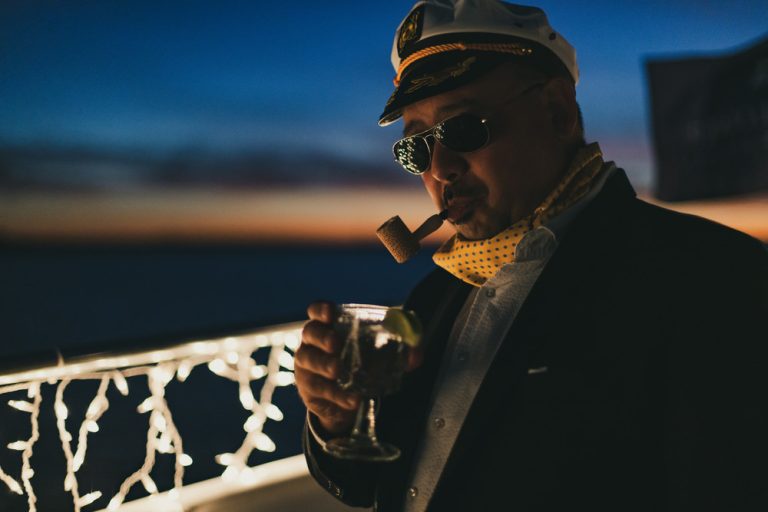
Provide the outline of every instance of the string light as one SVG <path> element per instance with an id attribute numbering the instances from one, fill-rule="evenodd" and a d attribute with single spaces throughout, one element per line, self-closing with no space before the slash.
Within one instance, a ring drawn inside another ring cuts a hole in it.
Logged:
<path id="1" fill-rule="evenodd" d="M 66 430 L 66 420 L 68 416 L 68 412 L 63 399 L 65 390 L 71 380 L 65 379 L 60 381 L 56 389 L 54 409 L 56 417 L 56 423 L 66 462 L 66 475 L 64 483 L 64 489 L 71 493 L 73 499 L 75 512 L 79 512 L 82 506 L 82 500 L 79 494 L 78 482 L 75 473 L 75 465 L 74 456 L 71 449 L 72 435 Z"/>
<path id="2" fill-rule="evenodd" d="M 10 400 L 8 403 L 8 405 L 18 410 L 29 413 L 33 412 L 33 404 L 26 401 Z"/>
<path id="3" fill-rule="evenodd" d="M 39 385 L 35 384 L 28 389 L 28 397 L 33 399 L 31 407 L 26 411 L 30 413 L 31 435 L 27 442 L 22 454 L 22 482 L 27 495 L 28 509 L 32 512 L 36 511 L 36 503 L 37 499 L 32 486 L 31 480 L 34 475 L 34 471 L 31 466 L 31 458 L 33 454 L 33 448 L 36 442 L 39 438 L 39 425 L 38 421 L 42 397 L 40 390 Z"/>
<path id="4" fill-rule="evenodd" d="M 183 360 L 179 365 L 177 372 L 177 380 L 184 383 L 190 374 L 192 369 L 192 363 L 188 360 Z"/>
<path id="5" fill-rule="evenodd" d="M 224 466 L 222 478 L 239 478 L 244 482 L 255 475 L 248 465 L 248 459 L 254 450 L 269 452 L 276 450 L 275 442 L 262 431 L 268 420 L 281 421 L 284 413 L 271 401 L 276 387 L 293 385 L 293 356 L 286 349 L 294 350 L 298 347 L 301 325 L 297 323 L 276 331 L 181 344 L 168 349 L 108 356 L 91 361 L 65 362 L 61 358 L 56 366 L 0 376 L 0 394 L 25 391 L 29 400 L 11 399 L 6 404 L 15 410 L 30 414 L 31 434 L 29 438 L 11 442 L 6 447 L 22 454 L 21 479 L 17 479 L 0 469 L 0 480 L 13 494 L 26 495 L 29 512 L 36 512 L 36 497 L 32 484 L 34 473 L 31 463 L 34 447 L 40 436 L 38 422 L 42 399 L 41 386 L 45 384 L 56 386 L 53 407 L 58 435 L 66 463 L 65 490 L 71 494 L 75 512 L 99 500 L 103 494 L 97 489 L 80 496 L 77 473 L 86 460 L 89 436 L 100 432 L 99 421 L 110 407 L 106 394 L 112 382 L 122 396 L 129 396 L 128 378 L 146 377 L 150 394 L 137 407 L 137 413 L 148 415 L 145 457 L 142 465 L 122 482 L 117 493 L 109 501 L 108 510 L 118 510 L 135 484 L 140 484 L 151 496 L 160 492 L 150 474 L 155 466 L 156 454 L 168 454 L 175 457 L 173 487 L 167 496 L 178 501 L 183 483 L 184 469 L 193 463 L 192 457 L 183 451 L 183 441 L 165 397 L 166 386 L 175 378 L 184 383 L 195 367 L 205 365 L 215 374 L 238 383 L 239 402 L 246 412 L 243 427 L 245 435 L 237 451 L 216 455 L 216 462 Z M 66 422 L 73 419 L 65 401 L 65 391 L 72 380 L 99 380 L 99 386 L 78 426 L 76 444 Z M 271 347 L 267 365 L 258 365 L 252 355 L 262 347 Z M 265 378 L 258 398 L 253 394 L 252 382 Z"/>
<path id="6" fill-rule="evenodd" d="M 120 393 L 124 396 L 128 396 L 129 392 L 129 388 L 127 382 L 127 381 L 123 375 L 120 371 L 116 371 L 112 373 L 112 377 L 116 387 Z"/>
<path id="7" fill-rule="evenodd" d="M 96 395 L 89 405 L 85 418 L 79 430 L 78 443 L 77 449 L 73 458 L 73 469 L 76 473 L 83 464 L 87 447 L 87 438 L 89 433 L 97 432 L 99 430 L 97 422 L 100 417 L 109 408 L 109 403 L 106 397 L 107 390 L 110 380 L 110 376 L 105 374 L 102 378 Z"/>

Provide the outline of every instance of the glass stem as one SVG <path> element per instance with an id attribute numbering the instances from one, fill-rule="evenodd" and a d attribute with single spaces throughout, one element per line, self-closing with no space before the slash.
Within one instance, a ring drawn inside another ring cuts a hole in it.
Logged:
<path id="1" fill-rule="evenodd" d="M 351 434 L 351 438 L 364 436 L 362 429 L 362 425 L 363 421 L 366 416 L 366 408 L 367 402 L 362 400 L 358 408 L 355 421 L 354 427 Z"/>
<path id="2" fill-rule="evenodd" d="M 374 444 L 378 443 L 375 430 L 376 425 L 375 414 L 375 402 L 373 398 L 366 400 L 362 400 L 358 409 L 354 427 L 351 434 L 351 437 L 356 438 L 364 438 Z M 367 420 L 367 429 L 363 429 L 363 422 Z"/>
<path id="3" fill-rule="evenodd" d="M 368 412 L 367 416 L 368 422 L 368 436 L 372 443 L 377 444 L 377 439 L 375 429 L 376 425 L 375 412 L 375 403 L 373 398 L 368 400 Z"/>

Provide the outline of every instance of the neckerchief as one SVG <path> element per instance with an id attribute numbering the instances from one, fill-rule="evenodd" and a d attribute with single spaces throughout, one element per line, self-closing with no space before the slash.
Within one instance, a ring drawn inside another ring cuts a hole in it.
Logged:
<path id="1" fill-rule="evenodd" d="M 526 233 L 544 224 L 561 213 L 582 198 L 590 189 L 603 164 L 602 153 L 597 143 L 592 143 L 580 149 L 576 154 L 563 178 L 538 207 L 529 215 L 492 237 L 484 240 L 465 240 L 457 233 L 447 240 L 433 255 L 433 261 L 438 265 L 456 277 L 472 285 L 479 287 L 496 274 L 503 265 L 514 262 L 516 248 Z"/>

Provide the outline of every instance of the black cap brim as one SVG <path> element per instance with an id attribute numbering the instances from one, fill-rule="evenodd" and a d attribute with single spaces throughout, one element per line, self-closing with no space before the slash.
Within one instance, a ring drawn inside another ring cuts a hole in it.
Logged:
<path id="1" fill-rule="evenodd" d="M 423 59 L 411 65 L 390 97 L 377 123 L 381 126 L 385 126 L 397 120 L 402 114 L 403 108 L 418 101 L 458 88 L 471 82 L 495 68 L 503 62 L 509 60 L 508 56 L 479 51 L 462 51 L 460 52 L 448 52 Z"/>
<path id="2" fill-rule="evenodd" d="M 377 123 L 382 127 L 395 121 L 401 116 L 403 108 L 418 101 L 455 89 L 469 83 L 505 62 L 513 61 L 524 62 L 539 69 L 549 76 L 563 76 L 573 80 L 569 72 L 561 61 L 552 51 L 535 41 L 506 35 L 479 33 L 465 33 L 431 37 L 412 45 L 409 55 L 461 40 L 459 44 L 486 43 L 508 44 L 512 46 L 512 52 L 491 51 L 472 49 L 460 49 L 441 52 L 426 56 L 414 62 L 408 66 L 401 77 L 400 82 L 390 97 Z"/>

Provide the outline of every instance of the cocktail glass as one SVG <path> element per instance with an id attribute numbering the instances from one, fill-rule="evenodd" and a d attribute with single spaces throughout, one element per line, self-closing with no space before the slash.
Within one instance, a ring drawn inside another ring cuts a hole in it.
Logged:
<path id="1" fill-rule="evenodd" d="M 376 398 L 398 391 L 406 367 L 409 347 L 400 335 L 385 329 L 383 322 L 389 308 L 385 306 L 358 304 L 344 304 L 339 307 L 335 328 L 342 337 L 344 343 L 341 354 L 341 372 L 338 383 L 342 389 L 360 394 L 362 398 L 351 434 L 347 437 L 335 438 L 326 443 L 325 451 L 336 458 L 367 461 L 394 461 L 400 456 L 400 451 L 396 446 L 378 441 L 376 433 Z"/>

